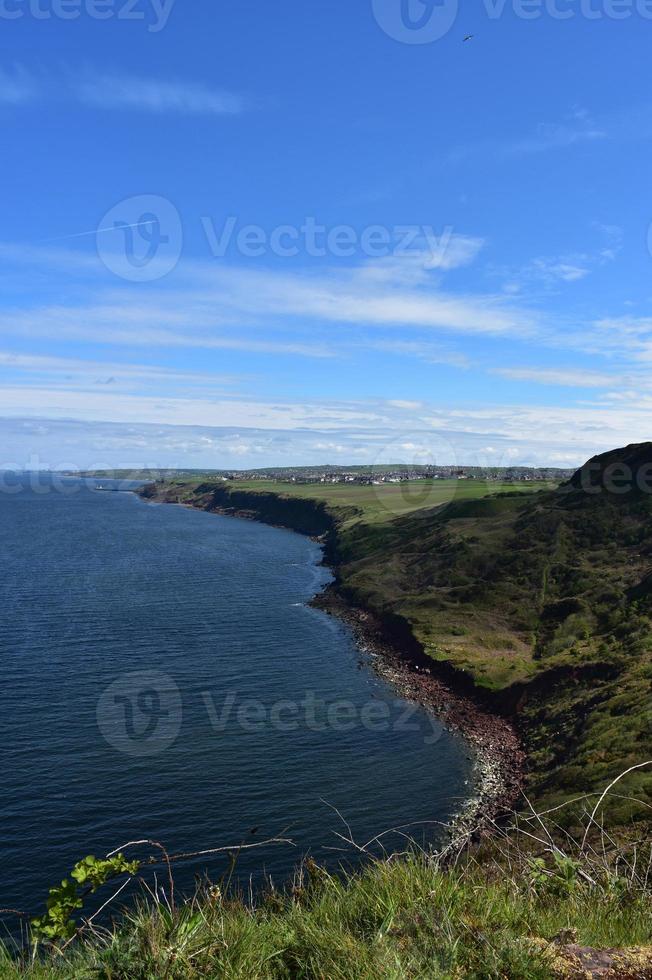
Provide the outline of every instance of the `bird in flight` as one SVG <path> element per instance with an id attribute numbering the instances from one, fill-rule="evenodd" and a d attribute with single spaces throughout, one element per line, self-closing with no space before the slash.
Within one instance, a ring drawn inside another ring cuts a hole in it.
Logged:
<path id="1" fill-rule="evenodd" d="M 467 42 L 474 38 L 474 35 L 472 34 L 468 34 L 470 35 L 466 35 L 463 39 L 463 42 Z"/>

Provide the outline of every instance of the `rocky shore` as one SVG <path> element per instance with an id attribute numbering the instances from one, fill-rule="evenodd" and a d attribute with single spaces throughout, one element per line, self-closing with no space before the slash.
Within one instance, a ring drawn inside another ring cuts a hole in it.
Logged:
<path id="1" fill-rule="evenodd" d="M 361 650 L 372 655 L 371 667 L 392 685 L 401 697 L 419 704 L 434 712 L 447 729 L 462 733 L 473 751 L 473 795 L 463 806 L 451 825 L 447 851 L 455 851 L 490 828 L 493 822 L 511 810 L 522 790 L 526 756 L 514 725 L 508 720 L 485 710 L 468 697 L 458 693 L 436 676 L 436 663 L 431 667 L 408 661 L 400 647 L 389 637 L 382 623 L 369 611 L 352 606 L 337 590 L 334 583 L 312 600 L 312 605 L 344 621 L 352 631 Z"/>
<path id="2" fill-rule="evenodd" d="M 314 597 L 312 605 L 344 621 L 352 631 L 360 650 L 372 655 L 369 662 L 375 671 L 392 685 L 401 697 L 419 704 L 435 713 L 447 729 L 461 732 L 473 752 L 473 794 L 462 807 L 451 825 L 446 852 L 453 853 L 491 827 L 493 821 L 510 811 L 520 794 L 524 778 L 525 754 L 514 725 L 507 719 L 485 709 L 466 693 L 456 691 L 450 681 L 444 682 L 437 674 L 437 664 L 425 656 L 409 653 L 372 612 L 355 606 L 339 591 L 336 582 Z M 174 503 L 223 515 L 258 521 L 308 534 L 324 546 L 328 537 L 337 533 L 333 527 L 326 534 L 311 534 L 304 526 L 305 514 L 299 523 L 274 507 L 246 507 L 245 494 L 240 494 L 239 507 L 230 506 L 210 493 L 199 493 L 193 498 L 183 497 L 178 488 L 155 487 L 150 485 L 135 491 L 144 499 L 160 503 Z M 329 549 L 325 549 L 324 563 L 336 568 Z"/>

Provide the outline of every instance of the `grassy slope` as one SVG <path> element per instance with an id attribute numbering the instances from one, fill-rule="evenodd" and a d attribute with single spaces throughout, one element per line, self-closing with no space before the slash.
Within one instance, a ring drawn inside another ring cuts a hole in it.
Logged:
<path id="1" fill-rule="evenodd" d="M 235 492 L 320 502 L 337 524 L 336 547 L 340 584 L 350 597 L 388 618 L 404 620 L 425 651 L 435 660 L 465 676 L 500 709 L 519 713 L 531 762 L 530 790 L 535 798 L 554 804 L 603 785 L 625 768 L 652 756 L 650 637 L 652 633 L 652 590 L 636 592 L 652 564 L 652 513 L 649 495 L 590 494 L 553 489 L 545 484 L 520 484 L 497 496 L 495 484 L 472 481 L 434 481 L 366 487 L 298 485 L 256 481 L 236 484 Z M 652 803 L 652 773 L 644 772 L 627 777 L 622 791 Z M 188 499 L 204 495 L 211 485 L 181 484 L 176 490 Z M 625 799 L 615 806 L 614 819 L 627 822 L 634 809 Z"/>
<path id="2" fill-rule="evenodd" d="M 597 496 L 524 486 L 535 493 L 482 498 L 493 485 L 438 482 L 432 486 L 359 488 L 270 486 L 263 491 L 322 502 L 338 525 L 336 539 L 342 588 L 383 615 L 403 618 L 431 657 L 465 672 L 488 697 L 518 710 L 531 759 L 531 795 L 541 803 L 561 801 L 600 788 L 627 766 L 652 757 L 650 637 L 652 633 L 652 509 L 650 496 Z M 563 929 L 576 930 L 579 943 L 600 947 L 650 946 L 652 938 L 648 853 L 637 854 L 637 874 L 623 876 L 623 864 L 613 866 L 611 840 L 604 838 L 607 856 L 601 870 L 602 848 L 581 859 L 593 885 L 571 863 L 557 866 L 548 854 L 548 875 L 542 879 L 525 854 L 502 841 L 507 857 L 484 856 L 464 868 L 442 871 L 420 857 L 368 865 L 357 875 L 336 881 L 317 869 L 287 896 L 271 895 L 253 911 L 240 902 L 212 893 L 171 913 L 152 903 L 125 918 L 114 932 L 71 946 L 66 955 L 23 964 L 0 957 L 0 978 L 140 980 L 195 978 L 397 978 L 545 978 L 577 975 L 559 960 L 569 955 L 551 940 Z M 638 773 L 623 781 L 603 811 L 611 834 L 649 836 L 650 775 Z M 176 485 L 171 496 L 210 504 L 206 485 Z M 648 947 L 646 972 L 618 969 L 612 976 L 652 976 Z"/>
<path id="3" fill-rule="evenodd" d="M 342 880 L 317 869 L 309 870 L 290 895 L 271 894 L 253 911 L 237 900 L 227 900 L 216 889 L 171 913 L 162 905 L 149 903 L 127 917 L 115 933 L 100 935 L 68 949 L 66 955 L 20 965 L 0 953 L 0 975 L 5 980 L 199 980 L 203 978 L 238 980 L 366 980 L 416 978 L 427 980 L 457 980 L 461 978 L 525 980 L 586 976 L 569 970 L 567 943 L 603 948 L 644 947 L 631 956 L 634 962 L 651 964 L 652 908 L 641 882 L 598 872 L 589 864 L 594 886 L 581 879 L 573 862 L 565 862 L 544 880 L 524 855 L 510 854 L 509 868 L 489 861 L 443 872 L 419 856 L 369 865 L 357 875 Z M 617 977 L 650 977 L 651 973 L 621 971 Z"/>
<path id="4" fill-rule="evenodd" d="M 473 502 L 458 500 L 440 510 L 417 512 L 384 527 L 355 527 L 342 535 L 342 583 L 356 599 L 381 612 L 402 616 L 429 655 L 466 673 L 500 705 L 510 709 L 518 704 L 531 764 L 531 792 L 553 803 L 598 787 L 630 765 L 652 758 L 651 687 L 652 589 L 645 582 L 652 563 L 652 498 L 643 495 L 632 498 L 559 491 L 527 497 L 507 496 Z M 652 774 L 645 772 L 629 776 L 621 789 L 652 803 Z M 613 816 L 625 821 L 632 809 L 624 800 Z"/>
<path id="5" fill-rule="evenodd" d="M 340 484 L 330 485 L 306 485 L 257 480 L 237 482 L 236 489 L 254 492 L 271 492 L 290 497 L 324 502 L 332 513 L 338 517 L 341 527 L 346 528 L 358 523 L 371 524 L 385 523 L 418 510 L 434 508 L 454 500 L 474 500 L 503 489 L 500 484 L 478 480 L 435 480 L 407 481 L 397 484 L 382 484 L 375 486 L 364 486 Z M 526 492 L 552 486 L 548 483 L 533 483 L 514 484 L 514 492 Z"/>

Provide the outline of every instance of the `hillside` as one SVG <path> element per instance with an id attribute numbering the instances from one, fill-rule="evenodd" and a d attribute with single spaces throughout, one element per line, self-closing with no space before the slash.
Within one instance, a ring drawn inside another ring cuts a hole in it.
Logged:
<path id="1" fill-rule="evenodd" d="M 171 905 L 150 892 L 111 929 L 87 929 L 62 955 L 47 943 L 20 960 L 0 948 L 0 977 L 47 980 L 92 977 L 120 980 L 208 978 L 367 978 L 386 977 L 461 978 L 652 978 L 652 924 L 649 901 L 651 773 L 641 768 L 620 781 L 603 803 L 596 821 L 587 816 L 602 790 L 624 770 L 652 759 L 651 689 L 652 561 L 652 442 L 593 458 L 559 488 L 482 496 L 478 487 L 438 488 L 443 498 L 395 516 L 395 507 L 380 507 L 378 497 L 342 498 L 286 491 L 283 485 L 259 489 L 180 481 L 145 488 L 144 497 L 261 519 L 321 536 L 338 577 L 337 590 L 352 603 L 371 611 L 412 652 L 417 649 L 449 681 L 495 711 L 516 718 L 529 754 L 529 796 L 542 816 L 517 815 L 456 862 L 419 854 L 369 863 L 355 875 L 333 876 L 308 861 L 287 891 L 271 890 L 253 906 L 222 887 L 205 885 L 192 900 Z M 546 808 L 580 798 L 579 805 L 545 813 Z"/>
<path id="2" fill-rule="evenodd" d="M 491 494 L 487 485 L 447 482 L 436 487 L 437 498 L 422 490 L 405 507 L 406 489 L 395 504 L 383 505 L 376 488 L 309 488 L 266 487 L 264 491 L 207 484 L 170 484 L 148 491 L 159 499 L 176 500 L 287 525 L 307 533 L 326 534 L 330 559 L 335 563 L 339 589 L 351 602 L 376 612 L 393 631 L 406 636 L 408 631 L 445 677 L 498 711 L 517 716 L 530 758 L 530 793 L 553 804 L 594 789 L 624 769 L 652 756 L 652 726 L 650 720 L 652 577 L 652 500 L 646 481 L 652 486 L 652 442 L 596 456 L 561 487 Z M 645 771 L 629 776 L 621 792 L 652 800 L 652 774 Z M 624 822 L 641 809 L 622 799 L 613 816 Z"/>
<path id="3" fill-rule="evenodd" d="M 518 713 L 530 756 L 530 792 L 553 801 L 593 789 L 622 770 L 652 756 L 651 696 L 652 534 L 652 495 L 645 491 L 645 479 L 652 471 L 652 443 L 609 453 L 590 461 L 564 486 L 526 498 L 506 495 L 475 501 L 454 501 L 441 508 L 417 513 L 381 528 L 358 527 L 343 537 L 340 548 L 342 584 L 351 598 L 385 614 L 400 615 L 430 658 L 463 673 L 499 710 Z M 648 773 L 631 776 L 622 791 L 652 796 L 652 780 Z M 620 814 L 624 820 L 631 806 L 623 801 Z"/>

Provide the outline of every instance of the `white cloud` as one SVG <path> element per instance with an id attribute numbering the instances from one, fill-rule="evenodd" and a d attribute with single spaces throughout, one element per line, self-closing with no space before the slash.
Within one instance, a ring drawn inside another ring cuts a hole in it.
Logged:
<path id="1" fill-rule="evenodd" d="M 397 399 L 393 399 L 388 401 L 389 406 L 401 409 L 410 410 L 416 410 L 423 407 L 423 403 L 416 401 L 401 400 Z"/>
<path id="2" fill-rule="evenodd" d="M 522 289 L 539 284 L 553 289 L 561 283 L 572 283 L 580 281 L 596 270 L 615 260 L 623 246 L 623 229 L 594 222 L 592 228 L 602 239 L 601 243 L 584 252 L 563 254 L 555 256 L 542 256 L 536 257 L 520 268 L 503 269 L 496 272 L 506 278 L 503 288 L 507 293 L 516 294 Z"/>
<path id="3" fill-rule="evenodd" d="M 17 64 L 11 71 L 0 71 L 0 103 L 16 105 L 40 101 L 64 100 L 90 107 L 111 110 L 118 109 L 157 113 L 174 113 L 190 115 L 236 115 L 246 110 L 248 104 L 242 95 L 211 87 L 201 83 L 182 80 L 159 79 L 112 72 L 76 74 L 70 71 L 53 75 L 43 72 L 36 74 Z"/>
<path id="4" fill-rule="evenodd" d="M 553 281 L 557 279 L 567 282 L 573 282 L 584 278 L 588 275 L 590 270 L 586 266 L 575 264 L 571 261 L 543 259 L 535 259 L 532 264 L 534 272 L 540 276 L 543 280 Z"/>
<path id="5" fill-rule="evenodd" d="M 432 227 L 420 226 L 423 233 L 413 237 L 417 230 L 416 226 L 409 231 L 406 227 L 404 237 L 397 231 L 392 254 L 385 257 L 370 260 L 357 267 L 356 275 L 367 282 L 412 285 L 432 283 L 432 271 L 447 272 L 471 264 L 485 245 L 485 239 L 454 233 L 450 226 L 438 234 Z"/>
<path id="6" fill-rule="evenodd" d="M 42 384 L 45 378 L 49 383 L 69 389 L 92 390 L 96 385 L 111 384 L 113 390 L 144 390 L 154 386 L 168 391 L 172 388 L 182 388 L 187 391 L 209 389 L 216 390 L 233 385 L 242 379 L 230 375 L 173 369 L 158 365 L 92 360 L 26 354 L 0 350 L 0 373 L 7 375 L 20 375 L 22 385 Z"/>
<path id="7" fill-rule="evenodd" d="M 572 387 L 604 388 L 613 385 L 620 380 L 615 375 L 580 369 L 550 369 L 524 368 L 501 368 L 493 369 L 492 373 L 511 379 L 529 381 L 549 385 Z"/>
<path id="8" fill-rule="evenodd" d="M 306 324 L 322 329 L 326 324 L 439 331 L 475 335 L 524 337 L 536 335 L 538 328 L 537 315 L 501 295 L 448 292 L 441 287 L 437 274 L 411 258 L 373 261 L 346 269 L 332 267 L 304 273 L 248 268 L 217 262 L 182 261 L 171 280 L 149 287 L 147 303 L 134 301 L 134 290 L 127 284 L 103 292 L 82 280 L 77 295 L 93 297 L 72 306 L 45 306 L 35 309 L 23 308 L 0 314 L 0 329 L 11 334 L 56 335 L 114 343 L 204 346 L 262 350 L 286 344 L 285 351 L 330 357 L 332 344 L 305 343 Z M 41 276 L 47 263 L 59 271 L 64 264 L 71 276 L 76 270 L 73 250 L 22 248 L 0 245 L 0 254 L 8 261 L 38 265 Z M 263 341 L 219 336 L 221 328 L 235 327 L 289 332 L 300 330 L 301 340 L 275 337 Z M 78 272 L 85 278 L 91 272 L 88 255 L 82 255 Z M 113 279 L 96 260 L 95 269 L 103 280 Z M 470 255 L 470 246 L 462 245 L 461 250 Z"/>
<path id="9" fill-rule="evenodd" d="M 78 397 L 58 404 L 51 399 L 15 401 L 11 392 L 0 396 L 1 469 L 10 467 L 97 468 L 112 466 L 205 467 L 214 468 L 356 462 L 371 463 L 400 457 L 406 462 L 436 458 L 441 462 L 475 465 L 540 465 L 577 466 L 596 453 L 624 444 L 649 438 L 650 406 L 555 407 L 545 406 L 488 406 L 481 408 L 442 409 L 416 403 L 414 408 L 383 403 L 311 403 L 306 405 L 226 401 L 181 403 L 138 399 L 115 407 L 117 419 L 106 421 L 110 405 Z"/>
<path id="10" fill-rule="evenodd" d="M 34 80 L 22 67 L 17 66 L 12 73 L 0 70 L 0 104 L 9 105 L 19 105 L 29 102 L 37 96 L 38 90 Z"/>
<path id="11" fill-rule="evenodd" d="M 592 142 L 606 139 L 608 134 L 604 129 L 593 122 L 586 110 L 576 110 L 572 112 L 567 120 L 561 123 L 539 123 L 536 130 L 532 135 L 503 144 L 503 152 L 510 155 L 524 155 L 540 153 L 556 149 L 569 147 L 584 142 Z"/>
<path id="12" fill-rule="evenodd" d="M 449 155 L 448 161 L 454 164 L 469 157 L 482 156 L 504 157 L 533 155 L 570 147 L 579 144 L 604 140 L 609 135 L 605 128 L 593 122 L 586 110 L 575 108 L 559 123 L 540 122 L 532 133 L 524 136 L 479 142 L 456 148 Z"/>
<path id="13" fill-rule="evenodd" d="M 336 352 L 327 344 L 301 342 L 276 336 L 261 338 L 230 334 L 224 331 L 234 321 L 221 318 L 218 310 L 195 310 L 190 298 L 178 297 L 176 309 L 173 299 L 167 302 L 160 296 L 160 302 L 145 306 L 134 305 L 115 299 L 111 302 L 77 307 L 53 306 L 0 314 L 0 329 L 6 336 L 53 338 L 84 341 L 102 345 L 122 345 L 153 348 L 178 347 L 241 351 L 256 354 L 273 354 L 315 358 L 332 358 Z"/>
<path id="14" fill-rule="evenodd" d="M 212 277 L 217 290 L 216 299 L 223 307 L 256 317 L 289 316 L 352 324 L 430 328 L 473 334 L 512 335 L 526 335 L 534 331 L 535 319 L 533 314 L 514 307 L 502 298 L 489 295 L 453 295 L 425 282 L 406 286 L 399 280 L 378 282 L 368 276 L 368 266 L 351 272 L 334 271 L 316 274 L 294 275 L 220 268 L 215 270 Z"/>
<path id="15" fill-rule="evenodd" d="M 652 317 L 641 317 L 626 316 L 620 317 L 603 318 L 595 322 L 595 327 L 610 334 L 621 337 L 646 337 L 652 334 Z"/>
<path id="16" fill-rule="evenodd" d="M 401 356 L 415 357 L 428 363 L 447 365 L 463 369 L 470 367 L 471 363 L 468 357 L 463 353 L 448 349 L 440 345 L 420 341 L 380 340 L 378 341 L 369 341 L 362 346 L 368 349 L 395 354 Z"/>
<path id="17" fill-rule="evenodd" d="M 424 263 L 426 269 L 439 269 L 447 271 L 468 265 L 473 262 L 485 244 L 484 239 L 453 233 L 449 230 L 434 240 L 428 237 L 425 238 Z"/>
<path id="18" fill-rule="evenodd" d="M 246 105 L 241 96 L 196 83 L 150 79 L 128 75 L 99 74 L 79 79 L 71 84 L 71 92 L 78 101 L 85 105 L 106 109 L 133 109 L 141 111 L 160 113 L 170 112 L 194 115 L 233 115 L 242 112 Z"/>

